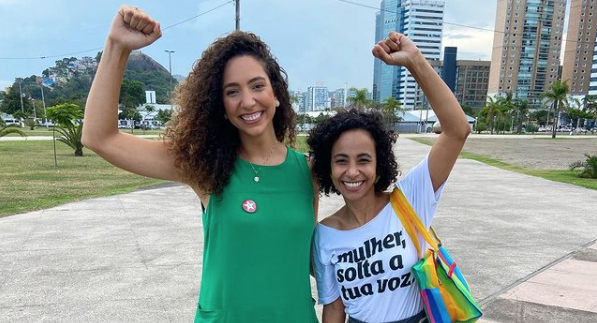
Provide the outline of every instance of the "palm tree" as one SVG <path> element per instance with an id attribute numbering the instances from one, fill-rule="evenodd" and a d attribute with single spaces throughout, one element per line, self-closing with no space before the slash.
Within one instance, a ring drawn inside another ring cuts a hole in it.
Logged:
<path id="1" fill-rule="evenodd" d="M 21 136 L 21 137 L 25 137 L 27 135 L 17 127 L 13 125 L 8 125 L 10 126 L 5 126 L 0 128 L 0 137 L 2 137 L 6 136 L 10 134 L 17 134 Z"/>
<path id="2" fill-rule="evenodd" d="M 597 95 L 586 95 L 583 99 L 584 110 L 589 113 L 593 113 L 593 118 L 596 123 L 596 127 L 597 125 Z"/>
<path id="3" fill-rule="evenodd" d="M 557 128 L 558 116 L 559 112 L 568 105 L 568 101 L 567 96 L 569 91 L 569 87 L 567 83 L 567 80 L 563 82 L 560 80 L 556 80 L 550 85 L 549 89 L 540 95 L 540 98 L 544 99 L 548 103 L 552 103 L 554 113 L 553 117 L 553 121 L 552 138 L 556 138 L 556 132 Z"/>
<path id="4" fill-rule="evenodd" d="M 584 155 L 588 158 L 584 161 L 578 161 L 574 162 L 569 165 L 569 169 L 572 170 L 579 168 L 583 168 L 583 172 L 579 176 L 583 178 L 588 178 L 597 179 L 597 155 L 592 155 L 586 154 Z"/>
<path id="5" fill-rule="evenodd" d="M 517 122 L 517 132 L 518 134 L 522 133 L 522 128 L 524 119 L 526 118 L 529 111 L 529 108 L 528 101 L 524 99 L 520 100 L 517 100 L 514 105 L 513 109 L 515 113 Z"/>
<path id="6" fill-rule="evenodd" d="M 72 127 L 60 128 L 55 129 L 62 136 L 56 139 L 66 144 L 74 150 L 75 156 L 83 156 L 83 145 L 81 140 L 82 136 L 82 130 L 83 124 L 81 123 Z"/>
<path id="7" fill-rule="evenodd" d="M 348 101 L 350 102 L 350 107 L 354 107 L 358 109 L 358 110 L 362 110 L 370 105 L 371 101 L 368 98 L 368 90 L 365 88 L 360 89 L 354 88 L 349 89 L 354 92 L 353 96 L 348 97 Z"/>
<path id="8" fill-rule="evenodd" d="M 388 97 L 383 104 L 381 108 L 383 112 L 387 119 L 387 124 L 388 126 L 393 125 L 393 124 L 396 119 L 396 112 L 403 112 L 404 110 L 399 101 L 393 97 Z"/>
<path id="9" fill-rule="evenodd" d="M 495 117 L 503 117 L 501 102 L 500 98 L 492 97 L 488 96 L 488 100 L 485 106 L 480 110 L 479 115 L 481 116 L 485 116 L 486 122 L 489 126 L 491 135 L 493 134 L 494 128 L 494 121 Z"/>

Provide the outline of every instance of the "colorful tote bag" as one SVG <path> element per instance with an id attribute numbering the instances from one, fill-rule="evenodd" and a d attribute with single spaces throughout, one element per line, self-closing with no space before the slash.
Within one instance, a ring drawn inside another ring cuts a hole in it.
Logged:
<path id="1" fill-rule="evenodd" d="M 390 196 L 391 204 L 416 248 L 420 257 L 422 255 L 417 232 L 425 239 L 431 248 L 427 249 L 423 257 L 411 269 L 419 287 L 427 316 L 430 323 L 455 323 L 459 322 L 468 323 L 476 322 L 482 315 L 480 308 L 471 295 L 468 284 L 457 266 L 439 240 L 431 227 L 429 233 L 399 188 L 395 188 Z M 432 239 L 430 232 L 434 235 Z"/>

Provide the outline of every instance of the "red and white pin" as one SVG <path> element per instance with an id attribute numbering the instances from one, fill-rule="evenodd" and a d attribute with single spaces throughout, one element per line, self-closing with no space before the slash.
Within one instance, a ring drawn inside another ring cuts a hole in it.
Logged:
<path id="1" fill-rule="evenodd" d="M 253 213 L 257 211 L 257 204 L 252 200 L 246 200 L 242 203 L 242 207 L 245 212 L 249 213 Z"/>

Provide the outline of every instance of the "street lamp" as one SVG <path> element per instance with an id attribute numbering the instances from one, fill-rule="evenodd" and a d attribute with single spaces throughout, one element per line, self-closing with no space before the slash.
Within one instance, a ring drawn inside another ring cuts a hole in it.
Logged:
<path id="1" fill-rule="evenodd" d="M 173 50 L 165 50 L 166 53 L 167 51 L 169 58 L 169 71 L 171 76 L 172 76 L 171 61 L 171 54 L 176 52 Z"/>

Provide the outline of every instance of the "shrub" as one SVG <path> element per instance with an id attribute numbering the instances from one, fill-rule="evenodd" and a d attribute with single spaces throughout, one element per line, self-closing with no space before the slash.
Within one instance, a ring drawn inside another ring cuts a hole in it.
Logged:
<path id="1" fill-rule="evenodd" d="M 569 167 L 570 170 L 574 170 L 578 168 L 583 168 L 583 172 L 578 177 L 584 178 L 588 178 L 597 179 L 597 155 L 592 155 L 586 154 L 584 155 L 588 158 L 584 161 L 577 161 L 570 164 Z"/>

